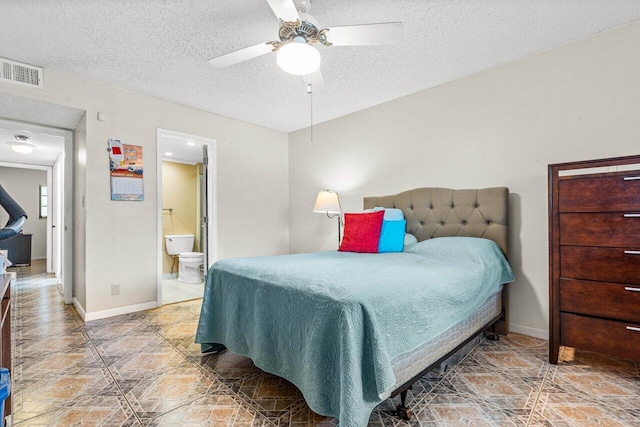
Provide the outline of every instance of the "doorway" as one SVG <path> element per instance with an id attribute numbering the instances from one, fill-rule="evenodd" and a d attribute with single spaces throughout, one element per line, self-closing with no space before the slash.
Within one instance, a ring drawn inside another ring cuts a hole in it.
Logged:
<path id="1" fill-rule="evenodd" d="M 203 297 L 204 290 L 204 279 L 209 266 L 215 261 L 217 253 L 216 246 L 215 174 L 211 167 L 215 164 L 215 140 L 199 136 L 162 129 L 157 130 L 158 203 L 157 211 L 158 259 L 157 301 L 159 306 Z"/>
<path id="2" fill-rule="evenodd" d="M 72 214 L 70 201 L 72 185 L 71 178 L 72 158 L 69 154 L 73 145 L 73 133 L 69 130 L 12 120 L 0 119 L 0 140 L 7 141 L 15 140 L 30 146 L 31 152 L 15 152 L 10 144 L 0 145 L 0 174 L 3 186 L 27 210 L 28 218 L 22 232 L 23 236 L 21 246 L 28 244 L 28 248 L 20 247 L 28 259 L 20 259 L 19 264 L 31 264 L 32 260 L 44 260 L 47 273 L 53 273 L 60 291 L 64 296 L 65 304 L 72 303 L 72 289 L 71 230 L 64 225 L 72 221 Z"/>

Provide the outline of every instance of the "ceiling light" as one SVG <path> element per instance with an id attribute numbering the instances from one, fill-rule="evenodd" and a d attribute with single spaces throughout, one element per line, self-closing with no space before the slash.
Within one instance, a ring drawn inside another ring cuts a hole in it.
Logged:
<path id="1" fill-rule="evenodd" d="M 277 62 L 281 69 L 289 73 L 297 75 L 307 75 L 313 73 L 319 68 L 321 60 L 320 54 L 317 49 L 307 43 L 303 36 L 297 36 L 290 41 L 279 48 L 277 54 Z"/>
<path id="2" fill-rule="evenodd" d="M 28 154 L 32 152 L 36 145 L 26 142 L 31 140 L 31 138 L 27 136 L 23 135 L 15 135 L 16 142 L 7 142 L 11 147 L 13 151 L 24 154 Z"/>
<path id="3" fill-rule="evenodd" d="M 173 156 L 173 153 L 171 152 L 165 152 L 164 155 L 167 156 Z"/>
<path id="4" fill-rule="evenodd" d="M 187 145 L 191 146 L 195 146 L 197 144 L 193 143 L 195 142 L 189 141 L 188 140 Z"/>

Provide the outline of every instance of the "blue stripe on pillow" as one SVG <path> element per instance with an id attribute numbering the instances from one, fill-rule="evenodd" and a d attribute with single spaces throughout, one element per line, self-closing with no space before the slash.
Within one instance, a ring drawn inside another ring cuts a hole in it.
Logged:
<path id="1" fill-rule="evenodd" d="M 404 247 L 404 239 L 406 224 L 406 220 L 395 220 L 391 221 L 387 220 L 383 220 L 378 248 L 378 253 L 395 252 L 402 252 Z"/>

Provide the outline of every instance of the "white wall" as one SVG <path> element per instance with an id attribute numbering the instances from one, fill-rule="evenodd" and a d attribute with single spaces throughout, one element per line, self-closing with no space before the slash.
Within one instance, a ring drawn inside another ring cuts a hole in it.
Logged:
<path id="1" fill-rule="evenodd" d="M 640 154 L 640 54 L 640 23 L 636 23 L 431 89 L 315 126 L 313 143 L 309 141 L 309 129 L 291 133 L 289 155 L 290 179 L 291 253 L 336 249 L 336 222 L 311 211 L 318 191 L 327 188 L 339 191 L 343 208 L 348 211 L 362 209 L 362 196 L 393 194 L 416 187 L 437 186 L 455 188 L 478 188 L 507 185 L 510 189 L 510 260 L 518 280 L 510 288 L 510 321 L 514 330 L 535 335 L 546 335 L 548 326 L 547 165 L 551 163 L 636 154 Z"/>
<path id="2" fill-rule="evenodd" d="M 74 282 L 77 287 L 86 284 L 86 301 L 82 308 L 95 316 L 114 314 L 103 310 L 153 304 L 156 300 L 156 265 L 161 245 L 156 233 L 156 129 L 161 128 L 208 137 L 217 140 L 217 163 L 214 168 L 218 175 L 217 188 L 218 229 L 217 252 L 221 257 L 280 254 L 288 252 L 288 138 L 287 134 L 197 110 L 169 102 L 70 76 L 45 69 L 45 89 L 41 90 L 0 83 L 0 92 L 36 99 L 86 110 L 86 183 L 82 171 L 75 170 L 76 186 L 74 196 L 78 204 L 84 192 L 85 199 L 86 231 L 85 265 L 76 250 Z M 127 144 L 143 145 L 145 201 L 140 202 L 110 201 L 110 189 L 107 146 L 108 138 L 120 138 Z M 121 284 L 121 295 L 111 296 L 111 283 Z M 97 112 L 107 113 L 107 121 L 97 121 Z M 81 219 L 81 212 L 75 211 L 77 221 Z M 82 148 L 75 153 L 82 158 Z M 74 166 L 83 161 L 76 159 Z"/>
<path id="3" fill-rule="evenodd" d="M 86 277 L 87 273 L 86 256 L 86 213 L 84 197 L 86 193 L 87 175 L 86 161 L 87 145 L 87 116 L 85 114 L 74 130 L 73 158 L 73 223 L 68 225 L 68 219 L 65 215 L 65 227 L 69 226 L 73 226 L 73 296 L 79 306 L 79 310 L 85 311 L 87 306 L 87 282 Z"/>
<path id="4" fill-rule="evenodd" d="M 45 259 L 47 254 L 46 252 L 47 234 L 47 220 L 39 218 L 39 185 L 47 186 L 47 172 L 43 170 L 26 169 L 9 167 L 0 167 L 0 183 L 16 202 L 24 209 L 27 214 L 28 218 L 23 228 L 23 234 L 32 234 L 32 242 L 31 255 L 32 259 Z M 7 223 L 9 217 L 5 210 L 0 208 L 0 225 L 3 226 Z"/>

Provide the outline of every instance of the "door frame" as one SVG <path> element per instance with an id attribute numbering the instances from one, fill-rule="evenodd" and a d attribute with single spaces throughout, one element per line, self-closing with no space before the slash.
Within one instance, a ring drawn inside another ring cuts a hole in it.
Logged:
<path id="1" fill-rule="evenodd" d="M 157 128 L 156 143 L 156 151 L 157 205 L 156 209 L 157 231 L 156 235 L 157 239 L 157 307 L 162 306 L 162 261 L 163 257 L 162 246 L 162 228 L 163 214 L 162 207 L 163 203 L 162 196 L 162 160 L 163 154 L 159 142 L 160 136 L 167 136 L 194 141 L 207 146 L 208 157 L 207 190 L 207 199 L 206 203 L 208 215 L 206 246 L 205 250 L 208 255 L 207 258 L 209 264 L 206 268 L 206 270 L 217 260 L 218 254 L 217 223 L 218 225 L 217 206 L 217 175 L 216 171 L 217 159 L 216 140 L 211 138 L 161 128 Z"/>

